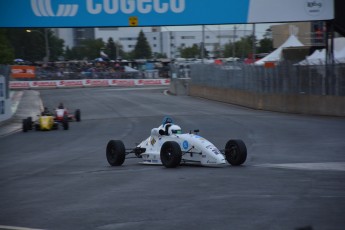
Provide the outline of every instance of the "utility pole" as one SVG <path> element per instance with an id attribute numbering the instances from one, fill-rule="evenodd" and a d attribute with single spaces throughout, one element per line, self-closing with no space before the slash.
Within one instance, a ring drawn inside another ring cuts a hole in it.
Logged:
<path id="1" fill-rule="evenodd" d="M 236 30 L 237 28 L 235 24 L 234 26 L 233 40 L 232 44 L 233 42 L 232 51 L 232 57 L 235 58 L 235 48 L 236 34 Z"/>
<path id="2" fill-rule="evenodd" d="M 253 63 L 254 65 L 256 58 L 255 60 L 256 52 L 256 48 L 255 35 L 256 31 L 254 30 L 256 30 L 255 26 L 256 26 L 254 22 L 253 27 L 253 32 L 252 37 L 253 35 L 253 39 L 252 50 L 253 48 L 252 53 L 252 57 Z"/>
<path id="3" fill-rule="evenodd" d="M 48 34 L 48 29 L 46 28 L 44 28 L 44 32 L 45 44 L 45 53 L 46 51 L 45 63 L 46 65 L 49 61 L 50 53 L 49 47 Z"/>
<path id="4" fill-rule="evenodd" d="M 204 45 L 205 43 L 205 25 L 202 25 L 202 35 L 201 50 L 201 55 L 202 63 L 204 63 L 205 52 L 204 54 L 205 47 Z"/>

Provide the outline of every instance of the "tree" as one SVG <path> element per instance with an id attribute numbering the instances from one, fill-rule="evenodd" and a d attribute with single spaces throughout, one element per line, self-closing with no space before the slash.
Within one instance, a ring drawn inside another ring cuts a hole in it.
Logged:
<path id="1" fill-rule="evenodd" d="M 109 37 L 109 38 L 106 45 L 105 50 L 104 50 L 106 54 L 107 54 L 109 59 L 114 60 L 116 60 L 118 58 L 117 55 L 117 47 L 113 39 L 114 38 Z"/>
<path id="2" fill-rule="evenodd" d="M 13 49 L 5 34 L 5 29 L 0 29 L 0 51 L 1 49 L 0 56 L 0 64 L 10 64 L 12 63 L 14 58 L 15 58 Z"/>
<path id="3" fill-rule="evenodd" d="M 106 44 L 105 50 L 104 50 L 106 54 L 107 54 L 109 59 L 113 60 L 120 59 L 120 58 L 125 56 L 123 51 L 122 46 L 119 42 L 114 42 L 113 38 L 109 37 L 109 38 Z"/>
<path id="4" fill-rule="evenodd" d="M 50 56 L 50 60 L 52 61 L 59 60 L 62 55 L 63 57 L 64 52 L 64 48 L 63 50 L 64 44 L 64 40 L 57 37 L 53 35 L 49 35 L 51 36 L 48 36 L 49 42 Z"/>
<path id="5" fill-rule="evenodd" d="M 11 28 L 6 30 L 6 35 L 7 39 L 10 43 L 14 51 L 15 58 L 20 58 L 29 61 L 42 61 L 46 55 L 45 36 L 45 28 L 37 28 L 29 32 L 24 29 Z M 58 60 L 56 59 L 63 54 L 63 49 L 64 41 L 56 37 L 51 29 L 47 29 L 48 40 L 50 55 L 50 61 Z"/>
<path id="6" fill-rule="evenodd" d="M 151 48 L 142 30 L 139 33 L 138 37 L 137 42 L 134 49 L 133 56 L 134 59 L 149 59 L 152 57 L 152 53 Z"/>
<path id="7" fill-rule="evenodd" d="M 244 37 L 243 37 L 238 41 L 234 43 L 229 43 L 225 45 L 224 54 L 225 57 L 241 57 L 243 58 L 248 56 L 248 54 L 252 53 L 253 47 L 253 39 L 255 39 L 255 45 L 256 43 L 256 37 L 252 37 L 254 36 L 252 35 Z"/>
<path id="8" fill-rule="evenodd" d="M 185 48 L 181 47 L 179 48 L 180 54 L 182 58 L 200 58 L 201 54 L 200 56 L 200 50 L 197 44 L 193 44 L 193 46 L 191 47 L 187 47 Z"/>
<path id="9" fill-rule="evenodd" d="M 97 39 L 87 39 L 82 42 L 80 47 L 76 47 L 75 51 L 80 53 L 79 59 L 83 59 L 86 58 L 90 60 L 92 60 L 99 57 L 100 56 L 100 52 L 103 48 L 105 45 L 105 44 L 101 38 Z"/>
<path id="10" fill-rule="evenodd" d="M 272 51 L 273 49 L 273 47 L 272 32 L 270 28 L 269 29 L 268 28 L 263 36 L 264 38 L 259 41 L 259 45 L 258 50 L 259 53 L 268 53 Z"/>

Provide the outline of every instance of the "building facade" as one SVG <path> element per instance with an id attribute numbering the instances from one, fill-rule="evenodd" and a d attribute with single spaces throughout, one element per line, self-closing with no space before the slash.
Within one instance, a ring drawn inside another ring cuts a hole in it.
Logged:
<path id="1" fill-rule="evenodd" d="M 106 43 L 110 37 L 116 42 L 121 44 L 122 48 L 125 52 L 129 52 L 133 50 L 137 42 L 137 38 L 141 30 L 143 31 L 152 50 L 153 55 L 162 54 L 166 55 L 167 58 L 176 58 L 180 57 L 180 48 L 192 47 L 194 45 L 201 47 L 203 42 L 205 49 L 209 52 L 209 56 L 214 57 L 216 52 L 223 49 L 225 44 L 238 41 L 243 37 L 251 35 L 253 31 L 244 29 L 239 29 L 235 26 L 231 29 L 210 29 L 205 26 L 203 30 L 200 25 L 200 30 L 190 31 L 172 31 L 165 28 L 157 27 L 116 27 L 94 28 L 64 28 L 54 29 L 58 37 L 65 40 L 65 46 L 73 47 L 79 45 L 81 40 L 89 38 L 94 39 L 100 38 Z"/>

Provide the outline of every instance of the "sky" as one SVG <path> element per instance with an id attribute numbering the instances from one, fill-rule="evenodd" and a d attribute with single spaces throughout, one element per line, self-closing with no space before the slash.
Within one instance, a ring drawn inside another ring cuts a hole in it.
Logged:
<path id="1" fill-rule="evenodd" d="M 237 30 L 252 30 L 254 25 L 250 24 L 233 24 L 231 25 L 209 25 L 205 26 L 205 30 L 210 30 L 214 31 L 221 30 L 230 30 L 234 29 L 234 26 L 236 26 Z M 202 30 L 202 26 L 166 26 L 161 28 L 164 31 L 198 31 Z M 255 25 L 256 35 L 258 39 L 262 39 L 264 34 L 266 31 L 271 25 L 281 24 L 283 23 L 260 23 L 262 24 L 257 24 Z"/>

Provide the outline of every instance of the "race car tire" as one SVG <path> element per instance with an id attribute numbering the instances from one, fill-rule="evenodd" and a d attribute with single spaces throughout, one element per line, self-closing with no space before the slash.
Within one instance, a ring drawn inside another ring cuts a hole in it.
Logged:
<path id="1" fill-rule="evenodd" d="M 32 117 L 28 117 L 27 119 L 28 127 L 29 130 L 32 130 L 32 125 L 33 121 L 32 123 Z"/>
<path id="2" fill-rule="evenodd" d="M 63 119 L 62 123 L 63 127 L 64 130 L 68 130 L 69 129 L 69 125 L 68 118 L 66 115 Z"/>
<path id="3" fill-rule="evenodd" d="M 23 132 L 27 132 L 29 128 L 28 127 L 28 120 L 27 119 L 23 119 L 22 122 L 22 128 Z"/>
<path id="4" fill-rule="evenodd" d="M 225 150 L 225 156 L 228 163 L 235 166 L 242 165 L 245 161 L 247 157 L 247 149 L 245 143 L 241 140 L 230 140 L 226 143 Z"/>
<path id="5" fill-rule="evenodd" d="M 125 147 L 123 142 L 119 140 L 110 140 L 107 145 L 106 150 L 106 155 L 108 163 L 112 166 L 120 166 L 124 163 L 125 159 L 125 154 L 126 156 L 125 150 L 126 152 Z"/>
<path id="6" fill-rule="evenodd" d="M 77 122 L 80 122 L 81 120 L 81 113 L 80 109 L 77 109 L 75 112 L 75 118 Z"/>
<path id="7" fill-rule="evenodd" d="M 182 157 L 182 152 L 180 147 L 178 143 L 173 141 L 166 141 L 162 146 L 160 152 L 160 158 L 163 165 L 167 168 L 174 168 L 180 165 Z"/>

